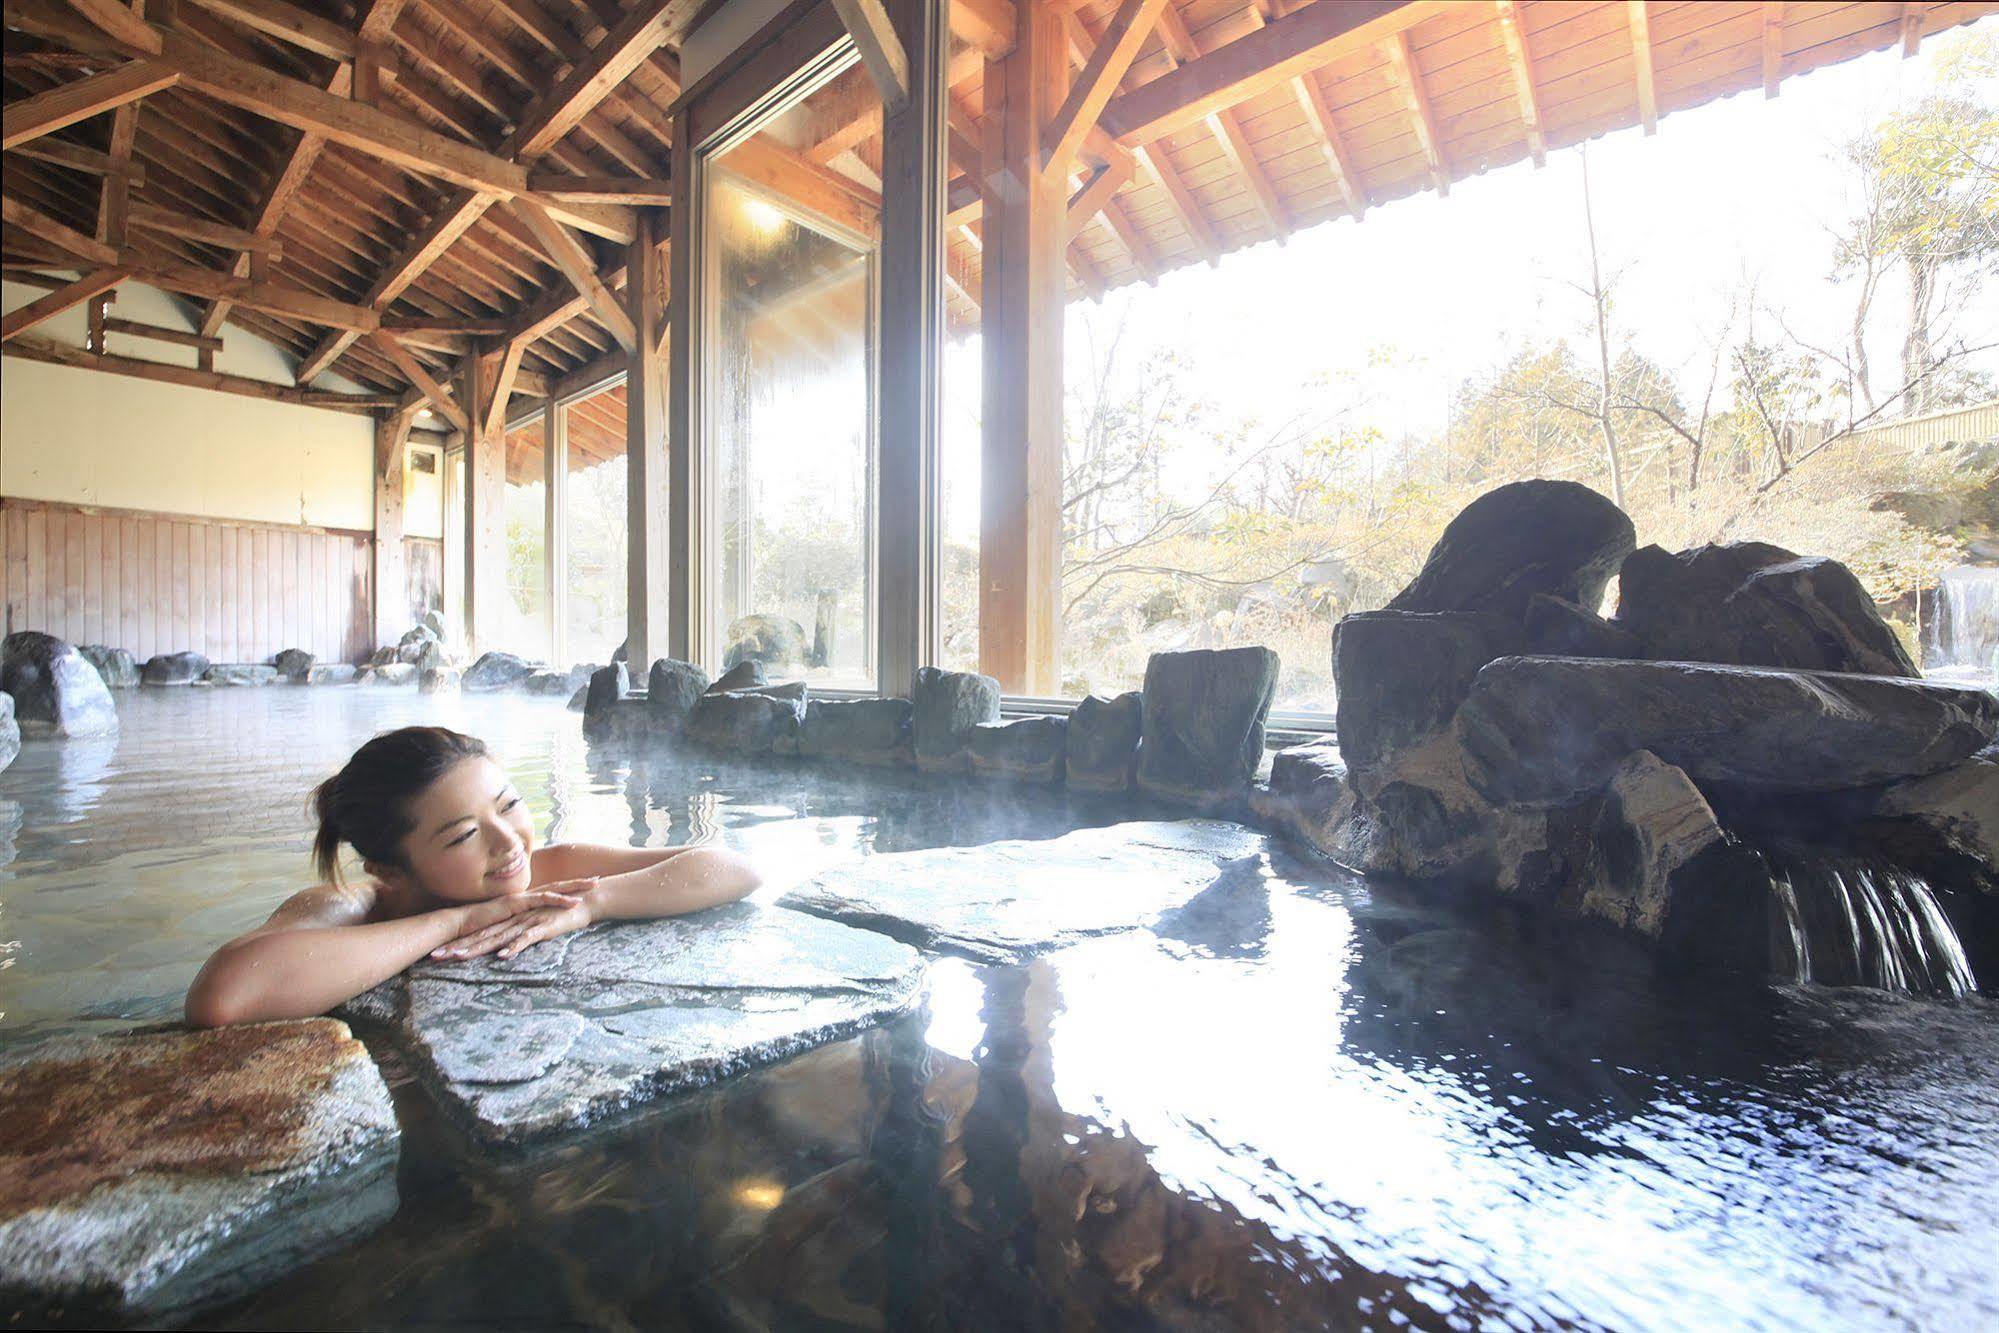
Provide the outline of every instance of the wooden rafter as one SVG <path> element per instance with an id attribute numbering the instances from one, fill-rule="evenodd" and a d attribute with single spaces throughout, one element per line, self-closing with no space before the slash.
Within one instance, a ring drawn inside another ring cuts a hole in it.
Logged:
<path id="1" fill-rule="evenodd" d="M 34 236 L 65 253 L 80 258 L 96 267 L 115 267 L 121 262 L 119 253 L 107 245 L 66 225 L 58 220 L 10 195 L 0 195 L 0 220 Z"/>
<path id="2" fill-rule="evenodd" d="M 596 262 L 577 240 L 540 204 L 531 199 L 512 200 L 509 206 L 516 217 L 528 227 L 556 267 L 590 306 L 592 312 L 628 353 L 636 348 L 636 333 L 630 317 L 598 276 Z"/>
<path id="3" fill-rule="evenodd" d="M 0 341 L 10 340 L 48 320 L 95 298 L 112 289 L 130 273 L 127 269 L 113 267 L 97 270 L 52 291 L 0 319 Z"/>
<path id="4" fill-rule="evenodd" d="M 1546 139 L 1531 50 L 1516 0 L 1495 0 L 1501 33 L 1513 79 L 1526 139 L 1532 160 L 1537 167 L 1546 165 Z"/>
<path id="5" fill-rule="evenodd" d="M 618 20 L 587 56 L 564 77 L 552 94 L 534 109 L 516 131 L 511 142 L 515 157 L 526 162 L 543 156 L 567 135 L 604 97 L 690 21 L 700 8 L 700 0 L 641 0 Z M 618 240 L 629 243 L 629 231 Z"/>
<path id="6" fill-rule="evenodd" d="M 1904 59 L 1914 58 L 1918 51 L 1924 28 L 1924 19 L 1930 4 L 1909 0 L 1904 0 L 1899 21 L 1901 53 Z"/>
<path id="7" fill-rule="evenodd" d="M 144 54 L 158 54 L 161 49 L 160 37 L 139 15 L 118 0 L 67 0 L 68 7 L 121 46 L 130 48 Z"/>
<path id="8" fill-rule="evenodd" d="M 661 179 L 530 171 L 527 183 L 533 194 L 556 197 L 572 202 L 664 206 L 673 202 L 672 182 Z"/>
<path id="9" fill-rule="evenodd" d="M 1086 134 L 1097 126 L 1100 116 L 1166 7 L 1165 0 L 1124 0 L 1096 44 L 1044 135 L 1043 169 L 1065 175 Z"/>
<path id="10" fill-rule="evenodd" d="M 14 149 L 46 134 L 175 85 L 181 77 L 174 69 L 156 62 L 139 59 L 7 104 L 0 116 L 0 147 Z"/>
<path id="11" fill-rule="evenodd" d="M 95 354 L 73 346 L 27 336 L 5 343 L 4 354 L 56 365 L 87 369 L 170 384 L 227 392 L 268 401 L 354 412 L 370 415 L 397 404 L 393 396 L 333 393 L 300 389 L 229 374 L 109 354 Z"/>
<path id="12" fill-rule="evenodd" d="M 143 202 L 130 204 L 129 217 L 131 224 L 145 229 L 184 237 L 235 250 L 260 253 L 273 263 L 282 259 L 283 248 L 281 242 L 253 231 L 212 222 L 174 210 Z"/>
<path id="13" fill-rule="evenodd" d="M 1448 165 L 1443 155 L 1441 140 L 1427 93 L 1406 31 L 1398 31 L 1386 43 L 1386 52 L 1413 122 L 1413 128 L 1425 158 L 1432 183 L 1440 195 L 1448 195 L 1450 178 Z"/>
<path id="14" fill-rule="evenodd" d="M 1289 81 L 1294 101 L 1314 133 L 1324 162 L 1340 191 L 1350 215 L 1358 220 L 1364 216 L 1369 202 L 1358 169 L 1347 150 L 1332 109 L 1315 73 L 1293 75 Z M 1269 19 L 1281 16 L 1286 10 L 1279 0 L 1262 0 L 1248 11 L 1256 17 L 1259 28 Z M 1266 4 L 1275 12 L 1265 12 Z"/>
<path id="15" fill-rule="evenodd" d="M 190 3 L 281 41 L 321 56 L 349 62 L 355 58 L 360 42 L 356 33 L 341 24 L 281 0 L 185 0 Z"/>
<path id="16" fill-rule="evenodd" d="M 451 421 L 461 430 L 469 430 L 470 418 L 466 407 L 460 405 L 456 399 L 401 342 L 395 335 L 379 330 L 369 334 L 369 341 L 393 362 L 409 381 L 413 389 L 422 395 L 434 410 Z"/>
<path id="17" fill-rule="evenodd" d="M 44 161 L 90 174 L 107 175 L 114 169 L 109 153 L 52 138 L 40 138 L 10 150 L 23 157 Z M 128 165 L 129 185 L 133 188 L 142 188 L 145 182 L 144 167 L 135 161 Z"/>
<path id="18" fill-rule="evenodd" d="M 885 108 L 891 111 L 903 106 L 909 95 L 909 61 L 880 0 L 832 0 L 834 8 L 859 53 Z"/>
<path id="19" fill-rule="evenodd" d="M 1649 11 L 1646 0 L 1627 0 L 1628 23 L 1632 47 L 1639 116 L 1645 135 L 1656 134 L 1658 115 Z"/>
<path id="20" fill-rule="evenodd" d="M 1783 73 L 1783 61 L 1785 6 L 1784 0 L 1763 0 L 1761 20 L 1761 61 L 1762 85 L 1766 99 L 1774 99 L 1778 94 Z"/>
<path id="21" fill-rule="evenodd" d="M 134 100 L 115 109 L 107 156 L 108 169 L 100 185 L 96 238 L 114 249 L 122 249 L 126 243 L 131 210 L 131 163 L 142 102 Z"/>

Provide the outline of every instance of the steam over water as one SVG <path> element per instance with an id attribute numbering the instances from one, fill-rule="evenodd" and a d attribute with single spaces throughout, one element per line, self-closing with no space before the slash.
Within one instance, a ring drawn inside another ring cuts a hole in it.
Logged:
<path id="1" fill-rule="evenodd" d="M 1354 1328 L 1999 1328 L 1999 1007 L 1980 995 L 1937 1002 L 1858 987 L 1680 985 L 1615 947 L 1565 948 L 1529 920 L 1458 914 L 1427 893 L 1362 880 L 1277 852 L 1193 912 L 1011 968 L 937 962 L 927 1012 L 520 1158 L 470 1153 L 387 1057 L 405 1127 L 399 1213 L 380 1231 L 198 1324 L 226 1328 Z M 589 749 L 559 702 L 278 687 L 128 694 L 118 741 L 29 745 L 0 786 L 0 1043 L 165 1019 L 206 952 L 307 882 L 305 793 L 370 733 L 429 719 L 484 735 L 555 837 L 648 844 L 716 837 L 758 859 L 775 895 L 818 868 L 885 850 L 1030 837 L 1159 812 L 1068 803 L 1048 794 L 814 767 L 735 768 Z M 1914 886 L 1842 869 L 1836 890 L 1801 866 L 1789 877 L 1813 968 L 1892 969 L 1870 939 L 1900 939 L 1893 966 L 1949 978 Z M 1848 952 L 1828 941 L 1875 918 L 1884 926 Z"/>

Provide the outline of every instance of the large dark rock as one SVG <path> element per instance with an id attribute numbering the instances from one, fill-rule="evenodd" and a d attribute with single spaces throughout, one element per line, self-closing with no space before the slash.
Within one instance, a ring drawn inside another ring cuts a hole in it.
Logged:
<path id="1" fill-rule="evenodd" d="M 466 693 L 495 692 L 519 687 L 538 669 L 536 665 L 513 654 L 497 651 L 483 653 L 462 675 L 462 687 Z"/>
<path id="2" fill-rule="evenodd" d="M 0 772 L 4 772 L 19 754 L 21 743 L 21 734 L 15 715 L 13 696 L 0 691 Z"/>
<path id="3" fill-rule="evenodd" d="M 1456 721 L 1472 785 L 1494 801 L 1532 806 L 1565 805 L 1602 787 L 1632 752 L 1644 749 L 1683 769 L 1711 796 L 1718 786 L 1776 792 L 1821 792 L 1863 787 L 1940 772 L 1989 744 L 1999 729 L 1999 699 L 1990 694 L 1891 677 L 1794 672 L 1701 663 L 1612 661 L 1545 657 L 1501 658 L 1480 671 Z"/>
<path id="4" fill-rule="evenodd" d="M 724 693 L 762 687 L 767 684 L 767 677 L 761 662 L 753 659 L 736 663 L 725 670 L 723 674 L 706 687 L 706 692 Z"/>
<path id="5" fill-rule="evenodd" d="M 570 697 L 577 689 L 586 687 L 592 675 L 598 668 L 595 664 L 579 664 L 565 671 L 535 670 L 523 683 L 524 691 L 532 695 Z"/>
<path id="6" fill-rule="evenodd" d="M 59 1039 L 23 1050 L 0 1064 L 0 1177 L 9 1183 L 0 1212 L 0 1301 L 29 1327 L 58 1316 L 70 1326 L 179 1325 L 200 1308 L 241 1295 L 377 1226 L 395 1211 L 398 1125 L 387 1088 L 364 1048 L 337 1020 L 316 1019 L 218 1029 Z"/>
<path id="7" fill-rule="evenodd" d="M 809 699 L 797 741 L 797 752 L 804 757 L 842 761 L 880 767 L 907 766 L 913 762 L 911 731 L 913 704 L 908 700 L 896 698 L 840 700 Z"/>
<path id="8" fill-rule="evenodd" d="M 980 776 L 1017 781 L 1052 783 L 1062 780 L 1069 722 L 1065 717 L 1047 716 L 977 724 L 967 740 L 971 770 Z"/>
<path id="9" fill-rule="evenodd" d="M 13 697 L 16 725 L 48 727 L 63 736 L 95 736 L 118 730 L 117 710 L 100 672 L 68 643 L 39 631 L 19 631 L 0 641 L 0 690 Z"/>
<path id="10" fill-rule="evenodd" d="M 301 649 L 289 648 L 279 652 L 273 659 L 273 664 L 281 677 L 291 683 L 305 683 L 316 661 L 314 655 Z"/>
<path id="11" fill-rule="evenodd" d="M 433 672 L 449 669 L 450 664 L 444 653 L 442 645 L 438 640 L 431 640 L 422 644 L 412 664 L 417 668 L 420 676 Z M 454 678 L 458 674 L 454 671 Z"/>
<path id="12" fill-rule="evenodd" d="M 1143 694 L 1131 690 L 1112 698 L 1092 694 L 1081 701 L 1070 715 L 1067 742 L 1067 785 L 1079 791 L 1110 793 L 1129 791 L 1135 783 L 1138 752 L 1143 726 Z"/>
<path id="13" fill-rule="evenodd" d="M 753 690 L 707 693 L 701 697 L 688 721 L 686 735 L 696 743 L 730 753 L 749 755 L 796 753 L 798 733 L 808 702 L 803 681 L 789 685 Z"/>
<path id="14" fill-rule="evenodd" d="M 1644 655 L 1655 660 L 1702 661 L 1803 670 L 1917 677 L 1921 674 L 1854 574 L 1836 560 L 1803 557 L 1767 543 L 1744 542 L 1696 547 L 1673 554 L 1651 545 L 1635 552 L 1623 563 L 1617 624 L 1631 632 L 1644 645 Z"/>
<path id="15" fill-rule="evenodd" d="M 418 666 L 420 670 L 425 664 L 422 659 L 427 647 L 440 643 L 440 637 L 427 626 L 420 624 L 405 633 L 397 643 L 397 660 Z"/>
<path id="16" fill-rule="evenodd" d="M 678 732 L 683 728 L 702 695 L 707 692 L 711 684 L 707 672 L 698 665 L 674 659 L 661 658 L 652 663 L 648 678 L 648 712 L 657 727 L 668 732 Z"/>
<path id="17" fill-rule="evenodd" d="M 1251 809 L 1263 826 L 1311 849 L 1329 854 L 1339 843 L 1339 826 L 1350 817 L 1351 798 L 1347 769 L 1337 742 L 1330 738 L 1286 748 L 1273 756 L 1269 780 L 1252 789 Z"/>
<path id="18" fill-rule="evenodd" d="M 630 685 L 626 664 L 621 661 L 614 661 L 593 673 L 587 685 L 583 708 L 585 728 L 601 730 L 607 725 L 612 710 L 629 692 Z"/>
<path id="19" fill-rule="evenodd" d="M 725 669 L 751 661 L 770 667 L 805 664 L 808 655 L 809 642 L 803 629 L 796 621 L 782 615 L 758 613 L 740 617 L 729 625 L 725 636 L 729 645 L 724 658 Z"/>
<path id="20" fill-rule="evenodd" d="M 1344 761 L 1359 772 L 1375 769 L 1447 727 L 1480 670 L 1489 662 L 1523 649 L 1525 632 L 1499 617 L 1468 613 L 1409 613 L 1382 611 L 1345 616 L 1335 627 L 1333 645 L 1337 732 Z"/>
<path id="21" fill-rule="evenodd" d="M 1959 885 L 1999 894 L 1999 746 L 1983 750 L 1961 763 L 1934 774 L 1897 783 L 1884 790 L 1864 828 L 1864 839 L 1899 862 L 1918 868 L 1940 885 Z"/>
<path id="22" fill-rule="evenodd" d="M 1388 610 L 1418 612 L 1489 612 L 1520 622 L 1533 595 L 1547 594 L 1589 609 L 1600 604 L 1607 584 L 1636 543 L 1631 519 L 1608 499 L 1585 486 L 1566 481 L 1532 480 L 1503 485 L 1475 499 L 1446 527 L 1415 579 L 1387 604 Z"/>
<path id="23" fill-rule="evenodd" d="M 78 646 L 79 653 L 97 669 L 107 687 L 112 689 L 135 688 L 140 684 L 139 668 L 131 653 L 124 649 L 92 644 Z"/>
<path id="24" fill-rule="evenodd" d="M 933 667 L 919 668 L 913 689 L 912 738 L 917 766 L 927 772 L 962 772 L 969 768 L 969 738 L 973 727 L 999 719 L 1000 689 L 995 678 L 970 672 L 952 672 Z"/>
<path id="25" fill-rule="evenodd" d="M 189 650 L 168 654 L 160 654 L 149 658 L 143 666 L 141 676 L 143 684 L 150 686 L 168 686 L 189 685 L 203 678 L 212 663 L 203 655 Z"/>
<path id="26" fill-rule="evenodd" d="M 460 672 L 447 666 L 427 666 L 418 669 L 417 681 L 419 692 L 425 694 L 451 693 L 461 688 Z"/>
<path id="27" fill-rule="evenodd" d="M 1571 602 L 1543 594 L 1538 594 L 1529 600 L 1524 623 L 1527 651 L 1533 654 L 1621 659 L 1641 658 L 1647 656 L 1641 640 L 1627 629 Z"/>
<path id="28" fill-rule="evenodd" d="M 1144 688 L 1143 727 L 1137 779 L 1140 788 L 1152 794 L 1209 808 L 1241 801 L 1262 760 L 1266 720 L 1275 695 L 1280 661 L 1268 647 L 1153 654 L 1148 663 Z"/>

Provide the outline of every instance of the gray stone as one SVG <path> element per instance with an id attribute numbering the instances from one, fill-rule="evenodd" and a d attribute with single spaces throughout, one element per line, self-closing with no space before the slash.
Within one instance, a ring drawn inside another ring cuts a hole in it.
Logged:
<path id="1" fill-rule="evenodd" d="M 0 1212 L 0 1299 L 31 1325 L 58 1313 L 68 1322 L 174 1322 L 255 1288 L 375 1227 L 396 1210 L 397 1121 L 386 1087 L 367 1053 L 339 1021 L 315 1019 L 202 1031 L 59 1039 L 8 1058 L 0 1067 L 0 1177 L 10 1182 Z"/>
<path id="2" fill-rule="evenodd" d="M 731 623 L 724 635 L 729 645 L 724 658 L 724 668 L 732 668 L 741 663 L 754 661 L 768 668 L 806 664 L 808 657 L 808 642 L 804 631 L 797 621 L 785 616 L 759 613 L 742 617 Z"/>
<path id="3" fill-rule="evenodd" d="M 393 646 L 379 647 L 369 658 L 364 665 L 371 667 L 379 667 L 399 661 L 398 650 Z"/>
<path id="4" fill-rule="evenodd" d="M 684 728 L 700 697 L 709 690 L 711 683 L 706 671 L 696 664 L 675 659 L 662 658 L 655 661 L 649 670 L 647 700 L 650 714 L 658 728 L 676 734 Z M 760 678 L 748 684 L 762 684 Z"/>
<path id="5" fill-rule="evenodd" d="M 1000 690 L 995 678 L 970 672 L 952 672 L 933 667 L 919 667 L 913 689 L 911 728 L 913 749 L 918 767 L 927 772 L 963 772 L 969 768 L 969 736 L 975 725 L 999 720 Z"/>
<path id="6" fill-rule="evenodd" d="M 443 616 L 438 609 L 433 608 L 425 611 L 421 624 L 430 630 L 434 637 L 441 640 L 445 637 L 446 628 Z"/>
<path id="7" fill-rule="evenodd" d="M 586 729 L 602 729 L 613 707 L 624 699 L 630 692 L 628 669 L 623 661 L 615 661 L 593 673 L 587 686 L 583 709 Z"/>
<path id="8" fill-rule="evenodd" d="M 1612 501 L 1584 486 L 1567 481 L 1531 480 L 1501 486 L 1475 499 L 1448 524 L 1415 579 L 1387 604 L 1387 610 L 1416 612 L 1491 612 L 1520 623 L 1534 594 L 1547 594 L 1589 609 L 1600 604 L 1608 582 L 1635 545 L 1632 521 Z"/>
<path id="9" fill-rule="evenodd" d="M 586 710 L 590 686 L 586 684 L 572 694 L 566 705 L 567 711 L 582 713 Z"/>
<path id="10" fill-rule="evenodd" d="M 409 659 L 421 675 L 430 671 L 447 669 L 448 664 L 441 643 L 434 638 L 422 643 L 413 659 Z"/>
<path id="11" fill-rule="evenodd" d="M 311 685 L 342 685 L 354 683 L 358 675 L 358 668 L 348 663 L 315 664 L 308 672 L 305 682 Z"/>
<path id="12" fill-rule="evenodd" d="M 1211 809 L 1242 801 L 1262 761 L 1266 719 L 1275 695 L 1280 664 L 1275 653 L 1263 646 L 1151 655 L 1144 684 L 1143 728 L 1137 775 L 1138 787 L 1151 794 Z"/>
<path id="13" fill-rule="evenodd" d="M 1526 651 L 1534 654 L 1619 659 L 1643 658 L 1647 655 L 1641 641 L 1627 629 L 1573 603 L 1544 594 L 1537 594 L 1529 600 L 1525 618 Z"/>
<path id="14" fill-rule="evenodd" d="M 1482 667 L 1499 657 L 1523 650 L 1524 632 L 1495 616 L 1465 613 L 1420 614 L 1383 611 L 1346 616 L 1335 626 L 1333 656 L 1336 687 L 1336 721 L 1341 751 L 1347 764 L 1363 773 L 1389 764 L 1395 755 L 1413 749 L 1448 726 Z"/>
<path id="15" fill-rule="evenodd" d="M 1915 866 L 1941 884 L 1974 886 L 1988 893 L 1999 893 L 1999 748 L 1989 748 L 1942 772 L 1892 785 L 1883 792 L 1867 825 L 1868 840 L 1902 863 Z"/>
<path id="16" fill-rule="evenodd" d="M 314 655 L 301 649 L 289 648 L 278 653 L 272 661 L 281 676 L 289 682 L 304 684 L 316 662 Z"/>
<path id="17" fill-rule="evenodd" d="M 1143 694 L 1131 690 L 1112 698 L 1092 694 L 1083 699 L 1070 714 L 1067 742 L 1067 784 L 1074 790 L 1105 793 L 1129 791 L 1135 783 L 1138 753 L 1143 727 Z"/>
<path id="18" fill-rule="evenodd" d="M 519 1144 L 592 1123 L 663 1094 L 706 1084 L 877 1024 L 920 1002 L 923 961 L 916 952 L 885 937 L 790 911 L 745 902 L 682 917 L 601 925 L 530 948 L 516 959 L 423 962 L 347 1005 L 354 1017 L 383 1022 L 416 1059 L 419 1074 L 454 1118 L 487 1143 Z"/>
<path id="19" fill-rule="evenodd" d="M 1240 825 L 1216 820 L 1129 823 L 1078 831 L 1047 841 L 1016 841 L 881 854 L 835 869 L 782 896 L 781 905 L 880 931 L 909 943 L 987 963 L 1011 963 L 1094 936 L 1142 927 L 1213 885 L 1233 864 L 1265 851 L 1265 839 Z"/>
<path id="20" fill-rule="evenodd" d="M 214 686 L 237 687 L 274 685 L 280 678 L 280 671 L 274 666 L 263 664 L 213 664 L 202 677 L 202 682 Z"/>
<path id="21" fill-rule="evenodd" d="M 803 681 L 792 686 L 703 694 L 688 721 L 686 736 L 699 744 L 732 753 L 751 755 L 795 753 L 796 739 L 807 705 Z"/>
<path id="22" fill-rule="evenodd" d="M 559 695 L 566 698 L 578 688 L 586 686 L 596 668 L 595 664 L 581 664 L 566 671 L 538 670 L 527 677 L 522 687 L 528 694 L 540 696 Z"/>
<path id="23" fill-rule="evenodd" d="M 439 637 L 426 626 L 418 625 L 405 633 L 398 642 L 395 660 L 422 667 L 426 649 L 439 643 Z"/>
<path id="24" fill-rule="evenodd" d="M 704 692 L 725 693 L 761 687 L 768 683 L 762 662 L 753 659 L 739 662 L 731 666 L 719 677 L 706 687 Z"/>
<path id="25" fill-rule="evenodd" d="M 1868 786 L 1938 772 L 1960 762 L 1990 742 L 1999 727 L 1999 699 L 1987 693 L 1889 677 L 1797 672 L 1697 663 L 1519 657 L 1502 659 L 1481 670 L 1456 722 L 1473 785 L 1494 801 L 1532 806 L 1565 805 L 1604 786 L 1628 754 L 1643 749 L 1683 769 L 1711 795 L 1716 784 L 1782 792 L 1821 792 Z"/>
<path id="26" fill-rule="evenodd" d="M 434 665 L 418 669 L 417 681 L 420 692 L 426 694 L 447 693 L 461 689 L 460 673 L 452 668 Z"/>
<path id="27" fill-rule="evenodd" d="M 799 755 L 810 758 L 835 760 L 879 767 L 906 766 L 914 762 L 911 738 L 912 702 L 897 698 L 840 700 L 809 699 L 797 741 Z"/>
<path id="28" fill-rule="evenodd" d="M 469 693 L 493 692 L 520 687 L 539 667 L 513 654 L 497 651 L 483 653 L 462 675 L 462 688 Z"/>
<path id="29" fill-rule="evenodd" d="M 1053 783 L 1062 781 L 1067 744 L 1068 718 L 1057 716 L 1023 718 L 1005 722 L 982 723 L 974 727 L 967 746 L 972 770 L 978 776 L 1025 782 Z"/>
<path id="30" fill-rule="evenodd" d="M 1763 543 L 1746 542 L 1703 546 L 1671 554 L 1653 545 L 1634 552 L 1622 568 L 1617 621 L 1642 641 L 1647 658 L 1919 678 L 1921 674 L 1856 577 L 1841 563 L 1825 558 L 1801 558 L 1786 549 Z"/>
<path id="31" fill-rule="evenodd" d="M 417 678 L 417 668 L 410 663 L 395 662 L 381 666 L 364 669 L 357 677 L 357 683 L 363 685 L 402 686 L 414 683 Z"/>
<path id="32" fill-rule="evenodd" d="M 1336 740 L 1326 739 L 1287 748 L 1274 754 L 1268 782 L 1255 785 L 1251 797 L 1251 810 L 1263 826 L 1313 850 L 1328 854 L 1337 841 L 1334 831 L 1345 813 L 1343 805 L 1350 801 L 1346 766 Z"/>
<path id="33" fill-rule="evenodd" d="M 14 700 L 11 694 L 0 693 L 0 772 L 4 772 L 18 755 L 21 747 L 21 732 L 15 716 Z"/>
<path id="34" fill-rule="evenodd" d="M 0 690 L 13 697 L 16 724 L 27 730 L 46 728 L 58 735 L 74 737 L 103 735 L 118 731 L 117 710 L 100 672 L 67 642 L 37 631 L 18 631 L 0 640 Z"/>
<path id="35" fill-rule="evenodd" d="M 78 652 L 97 669 L 108 689 L 136 688 L 140 682 L 139 668 L 131 653 L 121 648 L 114 648 L 103 645 L 80 645 Z"/>
<path id="36" fill-rule="evenodd" d="M 154 655 L 143 665 L 141 673 L 142 683 L 149 686 L 168 686 L 187 685 L 199 680 L 206 674 L 211 664 L 204 655 L 190 651 Z"/>

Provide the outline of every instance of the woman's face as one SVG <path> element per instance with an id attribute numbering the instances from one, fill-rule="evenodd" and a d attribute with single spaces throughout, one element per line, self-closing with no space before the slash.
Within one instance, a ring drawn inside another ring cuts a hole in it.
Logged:
<path id="1" fill-rule="evenodd" d="M 503 771 L 488 758 L 462 760 L 437 779 L 412 804 L 416 823 L 404 843 L 412 880 L 432 896 L 450 902 L 474 902 L 525 890 L 530 884 L 529 857 L 535 846 L 530 811 Z"/>

